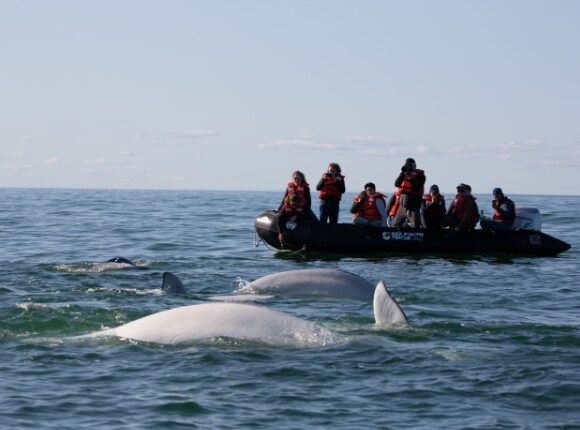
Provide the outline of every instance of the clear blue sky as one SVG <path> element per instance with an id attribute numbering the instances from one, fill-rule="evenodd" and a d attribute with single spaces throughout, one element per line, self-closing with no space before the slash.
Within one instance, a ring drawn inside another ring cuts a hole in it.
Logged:
<path id="1" fill-rule="evenodd" d="M 336 1 L 274 1 L 0 0 L 0 187 L 283 190 L 292 170 L 301 169 L 314 184 L 329 162 L 341 163 L 349 191 L 358 191 L 367 180 L 375 182 L 379 190 L 389 194 L 405 157 L 412 156 L 426 172 L 428 184 L 437 183 L 443 191 L 452 192 L 459 181 L 471 184 L 476 193 L 490 193 L 493 186 L 502 186 L 507 194 L 580 194 L 580 1 L 463 1 Z"/>

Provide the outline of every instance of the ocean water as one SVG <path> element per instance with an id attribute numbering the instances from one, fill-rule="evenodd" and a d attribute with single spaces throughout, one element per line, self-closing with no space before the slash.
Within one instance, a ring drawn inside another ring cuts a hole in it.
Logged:
<path id="1" fill-rule="evenodd" d="M 442 428 L 463 429 L 580 429 L 580 328 L 579 229 L 580 197 L 511 196 L 519 206 L 539 207 L 543 215 L 543 231 L 572 244 L 572 249 L 556 257 L 522 257 L 506 255 L 373 256 L 360 258 L 275 252 L 262 244 L 255 248 L 254 217 L 278 204 L 282 193 L 260 192 L 140 191 L 0 189 L 0 428 L 13 429 L 179 429 L 183 428 L 222 429 L 356 429 Z M 325 267 L 351 271 L 375 283 L 382 278 L 410 318 L 409 326 L 375 329 L 371 303 L 325 299 L 274 297 L 258 303 L 322 325 L 338 334 L 332 343 L 275 345 L 263 342 L 220 338 L 171 347 L 111 338 L 77 338 L 166 309 L 214 300 L 216 296 L 230 295 L 243 283 L 277 271 Z M 162 272 L 173 271 L 188 288 L 185 296 L 165 295 L 160 289 Z M 137 267 L 104 262 L 118 255 L 136 262 Z M 489 196 L 480 196 L 480 205 L 488 211 Z M 345 206 L 340 220 L 348 220 Z"/>

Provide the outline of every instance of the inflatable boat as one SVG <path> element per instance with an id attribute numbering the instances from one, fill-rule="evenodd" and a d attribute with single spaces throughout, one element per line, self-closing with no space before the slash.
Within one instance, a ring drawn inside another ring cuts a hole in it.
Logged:
<path id="1" fill-rule="evenodd" d="M 255 219 L 255 229 L 259 238 L 269 245 L 280 250 L 300 250 L 316 252 L 349 254 L 394 253 L 402 254 L 417 253 L 458 253 L 462 254 L 495 253 L 523 254 L 545 256 L 553 256 L 571 248 L 569 244 L 540 231 L 539 216 L 537 209 L 525 209 L 520 212 L 513 229 L 507 230 L 476 229 L 469 231 L 456 231 L 447 229 L 433 230 L 410 228 L 399 228 L 389 227 L 383 228 L 363 227 L 345 223 L 334 224 L 310 223 L 303 225 L 295 225 L 289 224 L 282 243 L 278 240 L 277 220 L 278 214 L 276 210 L 266 211 Z"/>

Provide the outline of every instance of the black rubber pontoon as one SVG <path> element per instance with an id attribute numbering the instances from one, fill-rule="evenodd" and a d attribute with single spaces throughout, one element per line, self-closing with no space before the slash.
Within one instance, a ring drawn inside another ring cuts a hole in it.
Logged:
<path id="1" fill-rule="evenodd" d="M 474 230 L 466 232 L 458 232 L 446 229 L 436 230 L 405 228 L 382 228 L 362 227 L 344 223 L 335 225 L 318 223 L 305 226 L 300 226 L 286 233 L 283 247 L 278 240 L 277 211 L 267 211 L 255 219 L 255 230 L 261 239 L 276 249 L 303 250 L 317 252 L 351 254 L 380 253 L 504 253 L 553 256 L 569 249 L 569 244 L 539 231 L 522 229 L 514 230 Z"/>

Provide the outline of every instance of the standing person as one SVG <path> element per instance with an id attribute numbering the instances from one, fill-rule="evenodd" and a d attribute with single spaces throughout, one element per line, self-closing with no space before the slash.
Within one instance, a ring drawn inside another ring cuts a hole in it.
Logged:
<path id="1" fill-rule="evenodd" d="M 457 194 L 454 199 L 449 208 L 447 214 L 443 222 L 444 226 L 452 228 L 458 231 L 473 230 L 479 220 L 478 207 L 474 197 L 471 194 L 471 186 L 462 183 L 457 186 Z"/>
<path id="2" fill-rule="evenodd" d="M 421 218 L 423 227 L 429 229 L 440 229 L 442 221 L 446 213 L 446 206 L 444 197 L 440 194 L 438 185 L 434 184 L 430 187 L 429 194 L 424 195 L 421 206 Z"/>
<path id="3" fill-rule="evenodd" d="M 286 223 L 289 217 L 294 217 L 298 223 L 307 221 L 312 222 L 317 221 L 315 216 L 311 209 L 311 198 L 309 185 L 306 180 L 304 174 L 300 171 L 294 171 L 292 174 L 292 180 L 288 184 L 283 198 L 278 208 L 279 213 L 278 220 L 278 225 L 279 237 L 281 241 L 283 235 L 286 230 Z"/>
<path id="4" fill-rule="evenodd" d="M 484 228 L 496 230 L 502 230 L 511 229 L 516 217 L 516 208 L 514 202 L 506 196 L 504 194 L 501 188 L 494 188 L 492 192 L 493 194 L 492 207 L 494 210 L 493 220 L 486 219 L 480 221 L 481 227 Z"/>
<path id="5" fill-rule="evenodd" d="M 420 227 L 421 222 L 420 217 L 420 208 L 422 199 L 424 192 L 424 186 L 426 178 L 423 170 L 416 168 L 416 164 L 414 158 L 407 158 L 404 165 L 401 169 L 401 172 L 395 181 L 395 187 L 398 187 L 401 194 L 400 199 L 400 204 L 395 221 L 395 226 L 400 226 L 406 218 L 411 228 L 415 228 Z"/>
<path id="6" fill-rule="evenodd" d="M 341 173 L 341 169 L 338 163 L 330 163 L 326 171 L 322 176 L 317 185 L 316 190 L 320 191 L 319 197 L 320 199 L 320 222 L 325 223 L 329 221 L 330 224 L 338 224 L 339 205 L 342 195 L 345 191 L 345 186 L 344 177 Z"/>
<path id="7" fill-rule="evenodd" d="M 353 215 L 353 224 L 362 226 L 381 227 L 387 227 L 387 216 L 385 199 L 383 194 L 377 192 L 374 183 L 370 182 L 364 185 L 365 190 L 363 191 L 355 198 L 350 210 Z"/>

